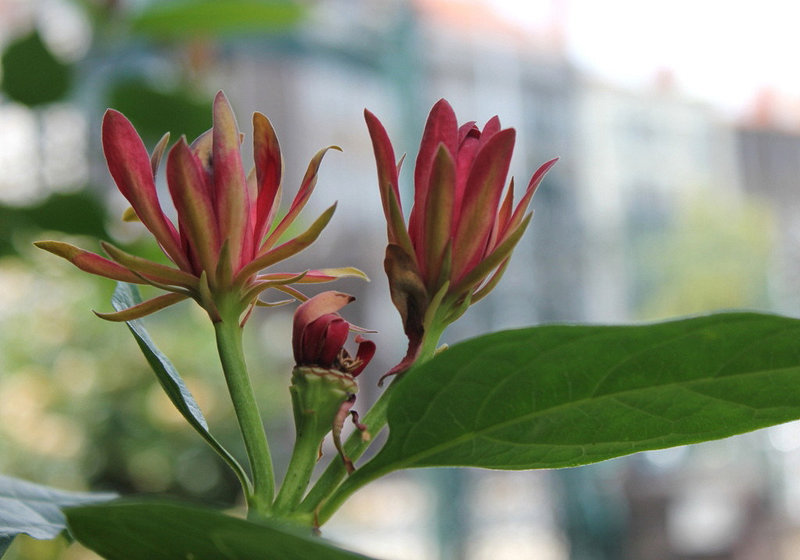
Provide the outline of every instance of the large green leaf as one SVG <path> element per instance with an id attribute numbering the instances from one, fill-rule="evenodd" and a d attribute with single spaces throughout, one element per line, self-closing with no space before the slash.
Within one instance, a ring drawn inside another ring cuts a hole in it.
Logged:
<path id="1" fill-rule="evenodd" d="M 283 0 L 177 0 L 170 2 L 154 3 L 136 17 L 133 22 L 134 31 L 151 36 L 162 38 L 194 38 L 199 35 L 214 36 L 256 32 L 259 33 L 281 31 L 294 27 L 304 17 L 305 9 L 300 3 Z"/>
<path id="2" fill-rule="evenodd" d="M 126 323 L 168 397 L 188 423 L 193 427 L 234 471 L 245 489 L 249 489 L 249 483 L 248 478 L 240 464 L 236 460 L 211 434 L 207 423 L 200 409 L 180 375 L 170 361 L 155 345 L 140 320 L 131 320 Z M 136 285 L 119 282 L 112 296 L 112 306 L 118 311 L 131 307 L 142 301 Z"/>
<path id="3" fill-rule="evenodd" d="M 175 504 L 129 500 L 100 505 L 74 508 L 66 511 L 70 530 L 78 541 L 110 560 L 172 560 L 177 559 L 214 560 L 369 560 L 364 556 L 336 548 L 323 541 L 274 524 L 258 523 L 232 517 L 214 510 Z"/>
<path id="4" fill-rule="evenodd" d="M 19 534 L 23 533 L 37 539 L 52 539 L 59 535 L 66 527 L 66 520 L 60 508 L 69 506 L 106 501 L 116 498 L 114 493 L 91 493 L 63 491 L 7 476 L 0 475 L 0 557 L 4 553 L 15 537 Z"/>
<path id="5" fill-rule="evenodd" d="M 355 473 L 347 484 L 356 486 L 383 473 L 402 468 L 432 466 L 471 466 L 504 469 L 554 468 L 581 465 L 631 453 L 721 438 L 800 418 L 800 321 L 784 317 L 746 313 L 729 313 L 640 326 L 545 326 L 492 334 L 454 346 L 426 364 L 411 370 L 396 386 L 388 407 L 389 438 L 379 454 Z"/>

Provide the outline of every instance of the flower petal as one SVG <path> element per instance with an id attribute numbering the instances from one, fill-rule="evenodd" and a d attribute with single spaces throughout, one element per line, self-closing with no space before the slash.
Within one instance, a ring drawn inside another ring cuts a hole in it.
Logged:
<path id="1" fill-rule="evenodd" d="M 424 227 L 424 247 L 417 248 L 418 262 L 421 268 L 420 273 L 431 293 L 435 292 L 443 262 L 444 254 L 450 240 L 456 182 L 456 175 L 455 162 L 444 146 L 440 144 L 432 169 L 428 194 Z"/>
<path id="2" fill-rule="evenodd" d="M 233 111 L 224 93 L 220 91 L 216 95 L 213 106 L 212 150 L 213 164 L 214 196 L 220 239 L 229 241 L 230 257 L 233 270 L 237 270 L 252 258 L 254 252 L 252 231 L 253 225 L 250 220 L 250 203 L 245 174 L 242 165 L 240 145 L 240 136 Z"/>
<path id="3" fill-rule="evenodd" d="M 457 282 L 475 266 L 484 256 L 490 234 L 494 225 L 498 206 L 507 175 L 515 140 L 515 130 L 506 129 L 494 135 L 478 152 L 473 163 L 465 190 L 461 213 L 456 224 L 453 239 L 453 265 L 452 278 Z"/>
<path id="4" fill-rule="evenodd" d="M 35 242 L 35 246 L 70 261 L 74 265 L 81 270 L 118 281 L 140 284 L 147 283 L 125 267 L 91 252 L 83 250 L 68 243 L 47 240 Z"/>
<path id="5" fill-rule="evenodd" d="M 356 361 L 360 364 L 350 373 L 355 377 L 361 373 L 372 359 L 376 351 L 376 345 L 373 341 L 366 339 L 359 335 L 355 337 L 355 342 L 359 344 L 357 352 Z"/>
<path id="6" fill-rule="evenodd" d="M 316 184 L 319 168 L 325 154 L 332 149 L 341 151 L 341 148 L 337 146 L 329 146 L 317 152 L 310 162 L 300 187 L 287 213 L 260 247 L 259 254 L 263 254 L 276 244 L 288 228 L 294 221 L 305 206 L 311 195 Z"/>
<path id="7" fill-rule="evenodd" d="M 154 178 L 156 175 L 162 158 L 170 139 L 170 133 L 166 132 L 161 138 L 152 152 L 150 158 L 151 168 Z"/>
<path id="8" fill-rule="evenodd" d="M 529 223 L 532 218 L 532 213 L 528 213 L 517 228 L 510 232 L 500 244 L 455 284 L 451 287 L 451 293 L 458 294 L 472 290 L 475 286 L 479 284 L 496 268 L 501 265 L 502 262 L 507 259 L 522 236 Z"/>
<path id="9" fill-rule="evenodd" d="M 191 270 L 189 260 L 182 250 L 177 232 L 173 224 L 165 217 L 158 200 L 150 159 L 140 138 L 130 122 L 119 112 L 110 109 L 105 112 L 102 128 L 102 143 L 109 170 L 119 190 L 130 203 L 140 220 L 154 236 L 165 252 L 183 271 Z"/>
<path id="10" fill-rule="evenodd" d="M 377 168 L 379 188 L 384 212 L 387 222 L 389 243 L 400 243 L 399 238 L 403 236 L 403 231 L 408 236 L 402 212 L 398 182 L 398 175 L 403 159 L 396 163 L 394 152 L 386 130 L 374 114 L 365 109 L 364 114 L 371 139 Z M 392 208 L 392 198 L 397 209 Z"/>
<path id="11" fill-rule="evenodd" d="M 453 156 L 458 152 L 458 126 L 455 114 L 449 103 L 441 98 L 432 108 L 427 119 L 415 165 L 414 184 L 414 205 L 409 220 L 408 232 L 415 247 L 419 246 L 422 240 L 422 231 L 426 214 L 425 207 L 430 186 L 430 177 L 433 164 L 440 144 L 444 144 L 445 149 Z"/>
<path id="12" fill-rule="evenodd" d="M 514 211 L 509 221 L 508 225 L 502 233 L 503 237 L 519 225 L 534 193 L 550 169 L 555 165 L 559 158 L 554 158 L 540 166 L 538 170 L 533 175 L 523 196 Z"/>
<path id="13" fill-rule="evenodd" d="M 293 341 L 300 341 L 304 330 L 308 325 L 324 315 L 335 313 L 355 299 L 352 295 L 333 291 L 327 291 L 319 294 L 302 303 L 295 311 L 293 319 Z"/>
<path id="14" fill-rule="evenodd" d="M 336 203 L 330 207 L 321 215 L 315 221 L 307 230 L 296 237 L 256 258 L 251 261 L 237 273 L 233 283 L 242 284 L 248 277 L 264 268 L 281 261 L 303 250 L 314 242 L 328 223 L 332 217 L 336 208 Z"/>
<path id="15" fill-rule="evenodd" d="M 140 318 L 165 308 L 188 298 L 184 294 L 168 293 L 153 298 L 118 312 L 108 313 L 93 312 L 99 317 L 108 321 L 119 322 L 128 321 Z"/>
<path id="16" fill-rule="evenodd" d="M 266 234 L 275 216 L 282 177 L 283 165 L 279 143 L 271 123 L 263 114 L 257 112 L 253 114 L 254 146 L 254 156 L 256 176 L 256 212 L 254 234 L 256 243 L 260 243 Z"/>
<path id="17" fill-rule="evenodd" d="M 128 253 L 107 242 L 101 242 L 101 246 L 111 259 L 128 269 L 158 283 L 170 285 L 175 285 L 196 290 L 197 284 L 197 278 L 185 272 Z"/>
<path id="18" fill-rule="evenodd" d="M 194 154 L 183 136 L 169 152 L 167 159 L 167 177 L 170 193 L 178 213 L 180 230 L 186 237 L 194 253 L 199 259 L 202 270 L 209 272 L 215 271 L 217 264 L 217 257 L 220 250 L 220 237 L 213 206 L 212 193 L 207 182 L 207 177 L 198 158 Z M 194 271 L 199 274 L 200 270 Z"/>

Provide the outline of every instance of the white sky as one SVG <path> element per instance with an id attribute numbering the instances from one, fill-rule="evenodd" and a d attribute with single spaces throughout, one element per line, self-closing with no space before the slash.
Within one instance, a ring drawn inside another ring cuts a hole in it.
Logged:
<path id="1" fill-rule="evenodd" d="M 658 70 L 667 68 L 673 71 L 679 87 L 691 95 L 711 100 L 725 108 L 735 110 L 746 105 L 756 91 L 769 87 L 790 95 L 800 95 L 800 3 L 790 0 L 486 0 L 514 18 L 537 26 L 561 11 L 566 27 L 567 47 L 574 60 L 586 69 L 624 84 L 635 85 L 646 83 Z"/>

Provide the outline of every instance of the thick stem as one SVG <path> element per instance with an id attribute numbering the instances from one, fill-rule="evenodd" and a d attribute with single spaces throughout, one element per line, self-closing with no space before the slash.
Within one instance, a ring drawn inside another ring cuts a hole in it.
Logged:
<path id="1" fill-rule="evenodd" d="M 221 321 L 214 323 L 218 349 L 228 388 L 243 438 L 253 477 L 253 493 L 247 497 L 248 505 L 252 512 L 265 515 L 269 512 L 274 492 L 274 479 L 272 462 L 265 432 L 244 359 L 242 344 L 242 330 L 238 321 L 238 314 L 229 313 Z"/>
<path id="2" fill-rule="evenodd" d="M 310 513 L 316 510 L 319 505 L 336 487 L 347 474 L 346 466 L 340 457 L 335 457 L 302 502 L 299 509 L 303 512 Z M 361 421 L 367 428 L 368 432 L 374 436 L 378 434 L 386 424 L 386 412 L 388 404 L 388 395 L 391 385 L 378 399 Z M 366 450 L 372 442 L 363 440 L 360 432 L 353 432 L 344 444 L 345 455 L 353 461 L 359 458 Z"/>
<path id="3" fill-rule="evenodd" d="M 284 515 L 292 513 L 298 506 L 308 485 L 315 466 L 319 458 L 319 453 L 321 438 L 311 429 L 298 432 L 293 451 L 283 483 L 273 506 L 276 515 Z"/>

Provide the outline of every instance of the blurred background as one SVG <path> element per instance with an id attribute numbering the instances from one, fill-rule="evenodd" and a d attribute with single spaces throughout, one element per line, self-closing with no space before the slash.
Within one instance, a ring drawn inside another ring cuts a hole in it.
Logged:
<path id="1" fill-rule="evenodd" d="M 345 150 L 327 155 L 306 219 L 338 199 L 335 219 L 313 249 L 289 262 L 295 268 L 355 265 L 367 271 L 373 282 L 340 281 L 336 288 L 359 296 L 346 318 L 378 331 L 379 356 L 362 376 L 359 410 L 377 396 L 376 379 L 405 352 L 402 332 L 381 270 L 385 235 L 372 152 L 362 115 L 365 106 L 382 118 L 396 149 L 413 160 L 427 111 L 441 96 L 450 100 L 461 120 L 484 122 L 494 114 L 518 132 L 512 172 L 523 185 L 539 164 L 557 155 L 561 158 L 533 199 L 536 215 L 499 287 L 445 334 L 449 344 L 488 331 L 548 322 L 610 323 L 652 320 L 733 308 L 800 314 L 800 74 L 796 70 L 798 8 L 787 2 L 527 0 L 323 0 L 298 3 L 246 0 L 0 0 L 0 472 L 63 488 L 160 494 L 233 508 L 238 503 L 237 482 L 172 409 L 124 326 L 102 323 L 89 310 L 108 310 L 113 282 L 89 276 L 31 246 L 33 240 L 55 237 L 97 251 L 99 239 L 109 239 L 139 254 L 157 256 L 158 250 L 140 226 L 120 221 L 126 205 L 110 180 L 99 148 L 99 124 L 106 106 L 121 110 L 132 120 L 150 148 L 165 131 L 192 138 L 210 126 L 211 98 L 224 88 L 247 135 L 251 111 L 260 110 L 272 119 L 285 155 L 287 196 L 293 196 L 311 155 L 330 143 Z M 800 559 L 800 426 L 789 424 L 717 442 L 642 454 L 575 469 L 510 473 L 472 470 L 423 470 L 391 476 L 363 490 L 325 527 L 328 538 L 387 560 Z M 211 327 L 197 306 L 182 304 L 145 320 L 154 339 L 180 370 L 218 437 L 242 455 L 215 352 Z M 247 330 L 246 350 L 278 463 L 286 464 L 293 434 L 289 395 L 291 308 L 258 312 Z M 20 537 L 8 552 L 11 559 L 93 559 L 92 553 L 63 540 L 43 543 Z M 409 164 L 403 174 L 406 208 L 410 205 Z"/>

